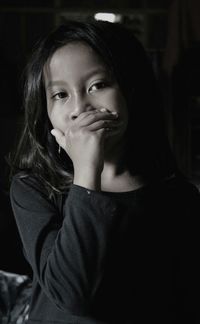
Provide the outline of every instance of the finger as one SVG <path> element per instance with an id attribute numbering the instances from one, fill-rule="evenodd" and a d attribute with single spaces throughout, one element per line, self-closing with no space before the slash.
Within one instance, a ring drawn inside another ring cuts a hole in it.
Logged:
<path id="1" fill-rule="evenodd" d="M 90 131 L 96 131 L 100 129 L 104 129 L 111 128 L 109 129 L 115 128 L 119 128 L 121 126 L 121 122 L 120 122 L 117 120 L 101 120 L 97 121 L 86 127 Z"/>
<path id="2" fill-rule="evenodd" d="M 65 136 L 60 130 L 56 129 L 52 129 L 51 132 L 51 133 L 55 138 L 55 139 L 59 146 L 60 145 L 63 149 L 65 145 Z"/>
<path id="3" fill-rule="evenodd" d="M 115 136 L 120 133 L 120 128 L 106 128 L 105 131 L 105 137 L 111 137 Z"/>
<path id="4" fill-rule="evenodd" d="M 92 115 L 99 113 L 112 113 L 111 110 L 110 110 L 106 108 L 94 108 L 91 110 L 82 112 L 78 117 L 78 119 L 84 118 L 88 118 L 86 117 Z"/>
<path id="5" fill-rule="evenodd" d="M 106 138 L 112 137 L 117 135 L 118 133 L 119 135 L 120 129 L 118 128 L 102 128 L 95 131 L 100 135 L 102 140 L 104 140 Z"/>
<path id="6" fill-rule="evenodd" d="M 77 120 L 75 122 L 81 126 L 88 126 L 98 121 L 105 120 L 117 120 L 118 118 L 118 114 L 116 112 L 112 112 L 102 111 L 104 112 L 99 111 L 98 112 L 92 113 L 82 116 L 82 118 L 77 118 Z"/>

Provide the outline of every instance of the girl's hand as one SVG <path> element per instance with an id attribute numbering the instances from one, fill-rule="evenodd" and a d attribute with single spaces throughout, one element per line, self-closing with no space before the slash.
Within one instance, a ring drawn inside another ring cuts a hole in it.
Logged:
<path id="1" fill-rule="evenodd" d="M 103 108 L 100 110 L 94 110 L 82 113 L 75 119 L 70 121 L 66 130 L 64 133 L 57 129 L 53 129 L 51 132 L 55 137 L 57 142 L 66 152 L 73 162 L 74 170 L 74 183 L 92 189 L 100 189 L 100 183 L 101 173 L 103 169 L 104 161 L 104 142 L 111 129 L 115 129 L 119 123 L 117 113 L 109 111 Z"/>

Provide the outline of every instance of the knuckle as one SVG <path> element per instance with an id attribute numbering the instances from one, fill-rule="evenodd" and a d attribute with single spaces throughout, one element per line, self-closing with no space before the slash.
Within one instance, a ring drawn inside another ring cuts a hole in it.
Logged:
<path id="1" fill-rule="evenodd" d="M 89 122 L 93 123 L 94 122 L 97 120 L 97 116 L 93 114 L 89 115 L 88 118 Z"/>

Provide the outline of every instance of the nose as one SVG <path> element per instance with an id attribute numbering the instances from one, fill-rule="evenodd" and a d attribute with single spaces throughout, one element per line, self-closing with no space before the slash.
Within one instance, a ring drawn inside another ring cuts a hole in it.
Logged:
<path id="1" fill-rule="evenodd" d="M 94 110 L 94 109 L 87 95 L 88 94 L 84 94 L 78 93 L 74 95 L 72 99 L 71 97 L 71 107 L 72 109 L 70 114 L 70 118 L 71 120 L 75 120 L 81 113 L 88 111 Z"/>

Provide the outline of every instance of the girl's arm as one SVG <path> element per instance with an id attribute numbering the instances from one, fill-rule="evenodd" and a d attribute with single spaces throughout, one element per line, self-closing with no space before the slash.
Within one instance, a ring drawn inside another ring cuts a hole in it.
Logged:
<path id="1" fill-rule="evenodd" d="M 99 192 L 89 190 L 73 184 L 64 202 L 63 214 L 59 211 L 57 206 L 45 196 L 37 181 L 29 178 L 20 179 L 16 177 L 13 181 L 11 187 L 11 201 L 14 213 L 27 258 L 40 285 L 50 300 L 62 310 L 73 315 L 81 315 L 88 316 L 90 311 L 90 307 L 93 296 L 103 273 L 104 262 L 109 236 L 109 232 L 111 227 L 115 209 L 115 205 L 110 199 Z"/>

